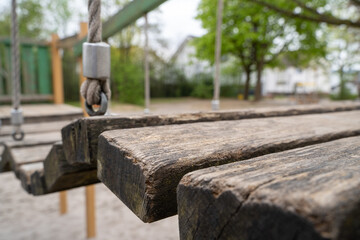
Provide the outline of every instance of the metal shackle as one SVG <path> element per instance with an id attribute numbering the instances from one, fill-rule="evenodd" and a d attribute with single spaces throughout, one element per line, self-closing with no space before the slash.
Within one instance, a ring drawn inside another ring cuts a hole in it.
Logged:
<path id="1" fill-rule="evenodd" d="M 89 43 L 85 42 L 87 43 L 83 43 L 83 76 L 91 79 L 106 80 L 110 78 L 111 64 L 110 49 L 110 45 L 103 42 L 95 43 Z"/>
<path id="2" fill-rule="evenodd" d="M 22 125 L 24 121 L 23 118 L 22 110 L 20 109 L 12 109 L 11 112 L 11 124 L 14 126 L 18 126 Z"/>

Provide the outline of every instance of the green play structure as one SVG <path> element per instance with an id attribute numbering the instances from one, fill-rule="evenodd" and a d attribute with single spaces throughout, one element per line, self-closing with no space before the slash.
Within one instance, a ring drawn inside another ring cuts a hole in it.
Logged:
<path id="1" fill-rule="evenodd" d="M 21 67 L 21 93 L 25 101 L 46 101 L 52 99 L 52 89 L 51 66 L 51 53 L 49 44 L 44 42 L 33 42 L 35 41 L 21 41 L 20 53 L 21 59 L 20 63 Z M 10 39 L 4 38 L 0 38 L 0 103 L 7 103 L 11 101 L 11 91 L 12 87 L 11 72 L 11 43 Z"/>

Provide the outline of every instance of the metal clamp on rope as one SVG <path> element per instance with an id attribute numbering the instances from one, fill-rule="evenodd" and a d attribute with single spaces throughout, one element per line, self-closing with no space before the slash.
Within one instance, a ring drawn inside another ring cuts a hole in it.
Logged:
<path id="1" fill-rule="evenodd" d="M 17 141 L 21 141 L 24 137 L 25 135 L 26 134 L 22 131 L 21 126 L 23 123 L 23 119 L 22 110 L 20 109 L 12 109 L 11 112 L 11 123 L 14 127 L 14 129 L 12 135 L 13 139 Z"/>
<path id="2" fill-rule="evenodd" d="M 83 76 L 87 78 L 101 80 L 105 81 L 110 78 L 111 61 L 110 56 L 110 45 L 103 42 L 95 43 L 87 43 L 87 42 L 83 44 Z"/>
<path id="3" fill-rule="evenodd" d="M 110 77 L 111 68 L 111 64 L 110 45 L 103 42 L 95 43 L 89 43 L 87 42 L 83 44 L 83 76 L 90 79 L 94 79 L 102 81 L 107 81 Z M 106 113 L 108 105 L 108 100 L 105 94 L 101 91 L 101 99 L 99 104 L 100 106 L 99 110 L 95 112 L 92 106 L 88 105 L 85 100 L 85 106 L 87 113 L 91 116 L 96 116 L 103 115 Z"/>
<path id="4" fill-rule="evenodd" d="M 105 115 L 106 112 L 108 107 L 108 100 L 106 96 L 102 91 L 101 93 L 100 108 L 96 111 L 94 110 L 92 105 L 89 105 L 85 100 L 85 109 L 87 113 L 91 116 L 98 116 Z"/>

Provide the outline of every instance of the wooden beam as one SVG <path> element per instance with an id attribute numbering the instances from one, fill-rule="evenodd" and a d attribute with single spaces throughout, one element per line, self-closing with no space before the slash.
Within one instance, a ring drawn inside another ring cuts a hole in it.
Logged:
<path id="1" fill-rule="evenodd" d="M 60 132 L 63 127 L 70 123 L 70 121 L 59 121 L 57 122 L 45 122 L 31 123 L 22 125 L 22 129 L 26 134 L 41 133 L 52 132 L 59 131 Z M 11 136 L 13 131 L 13 126 L 9 125 L 5 125 L 7 126 L 1 126 L 1 128 L 0 137 L 7 136 Z"/>
<path id="2" fill-rule="evenodd" d="M 63 79 L 62 66 L 62 62 L 57 43 L 58 43 L 59 39 L 58 35 L 56 34 L 52 34 L 51 48 L 52 64 L 52 71 L 53 87 L 54 103 L 57 104 L 63 104 L 64 102 L 64 98 Z"/>
<path id="3" fill-rule="evenodd" d="M 67 192 L 65 191 L 63 191 L 59 193 L 59 209 L 60 215 L 62 215 L 66 214 L 68 209 L 67 204 Z"/>
<path id="4" fill-rule="evenodd" d="M 198 169 L 225 164 L 267 154 L 352 136 L 360 135 L 360 111 L 285 117 L 204 123 L 199 123 L 131 129 L 114 130 L 105 132 L 99 137 L 98 158 L 98 176 L 101 181 L 137 215 L 143 222 L 152 222 L 177 214 L 176 195 L 176 188 L 181 178 L 187 173 Z"/>
<path id="5" fill-rule="evenodd" d="M 103 39 L 107 39 L 136 21 L 137 19 L 141 18 L 144 14 L 153 10 L 167 0 L 133 0 L 127 5 L 112 17 L 103 24 L 103 31 L 102 33 Z M 74 46 L 74 54 L 78 57 L 82 52 L 82 43 L 86 42 L 87 38 L 83 36 L 80 41 Z"/>
<path id="6" fill-rule="evenodd" d="M 62 143 L 58 142 L 52 146 L 51 150 L 44 162 L 44 174 L 46 186 L 49 192 L 55 192 L 92 184 L 100 182 L 97 178 L 96 171 L 97 170 L 91 169 L 87 166 L 77 166 L 71 165 L 66 161 Z"/>
<path id="7" fill-rule="evenodd" d="M 88 186 L 85 188 L 86 204 L 86 216 L 87 234 L 87 238 L 92 238 L 96 237 L 96 215 L 95 196 L 95 185 L 90 185 L 92 186 Z"/>
<path id="8" fill-rule="evenodd" d="M 95 189 L 93 185 L 85 187 L 85 191 L 86 213 L 86 222 L 87 238 L 92 238 L 96 237 L 96 225 L 95 204 Z M 87 23 L 82 22 L 81 24 L 80 22 L 80 29 L 79 38 L 86 36 L 88 32 L 88 28 Z M 83 76 L 82 56 L 78 58 L 78 63 L 80 67 L 80 73 L 79 75 L 80 79 L 79 83 L 81 88 L 82 83 L 87 79 Z M 84 117 L 89 117 L 85 109 L 85 99 L 81 96 L 80 95 L 82 110 L 83 108 Z"/>
<path id="9" fill-rule="evenodd" d="M 21 185 L 23 188 L 27 193 L 31 193 L 31 176 L 37 171 L 38 171 L 43 168 L 42 162 L 34 162 L 36 163 L 32 163 L 21 165 L 19 168 L 19 177 L 21 184 Z"/>
<path id="10" fill-rule="evenodd" d="M 180 231 L 180 239 L 256 239 L 260 240 L 275 239 L 305 239 L 309 240 L 328 239 L 334 240 L 353 239 L 360 239 L 359 223 L 360 203 L 360 137 L 354 137 L 264 156 L 241 162 L 205 169 L 190 173 L 183 177 L 178 187 L 177 193 Z"/>
<path id="11" fill-rule="evenodd" d="M 23 105 L 22 108 L 24 116 L 24 120 L 25 124 L 24 125 L 31 123 L 36 123 L 45 122 L 47 123 L 52 122 L 55 124 L 54 122 L 67 121 L 71 121 L 77 119 L 82 116 L 82 109 L 73 106 L 62 104 L 59 105 L 55 104 L 37 104 L 35 105 Z M 11 125 L 10 116 L 9 112 L 11 111 L 11 106 L 0 106 L 0 119 L 2 122 L 2 126 Z M 41 133 L 41 128 L 37 130 Z"/>
<path id="12" fill-rule="evenodd" d="M 11 148 L 10 153 L 12 157 L 9 161 L 11 170 L 14 171 L 15 175 L 19 178 L 19 172 L 20 168 L 22 165 L 26 165 L 32 163 L 42 163 L 48 154 L 52 146 L 51 144 L 49 145 L 45 145 L 33 146 L 17 148 Z"/>
<path id="13" fill-rule="evenodd" d="M 67 150 L 65 153 L 66 159 L 72 164 L 89 164 L 96 168 L 98 145 L 98 137 L 102 132 L 112 130 L 144 127 L 177 124 L 184 124 L 198 122 L 206 122 L 228 120 L 234 120 L 247 119 L 262 118 L 278 116 L 287 116 L 331 112 L 357 110 L 360 109 L 360 103 L 346 102 L 348 103 L 334 103 L 326 105 L 301 105 L 297 106 L 239 110 L 240 111 L 230 111 L 208 112 L 188 114 L 160 115 L 137 116 L 131 117 L 109 116 L 104 117 L 82 118 L 70 124 L 62 129 L 62 137 L 64 146 Z"/>
<path id="14" fill-rule="evenodd" d="M 44 160 L 47 153 L 43 152 L 35 152 L 33 155 L 30 151 L 26 153 L 26 151 L 33 150 L 37 147 L 43 148 L 43 147 L 47 148 L 53 144 L 61 139 L 60 132 L 44 132 L 46 133 L 26 134 L 23 141 L 14 141 L 11 136 L 0 137 L 0 142 L 3 142 L 4 150 L 1 157 L 2 159 L 0 163 L 0 173 L 12 170 L 17 174 L 18 167 L 26 162 L 37 162 L 40 153 Z"/>

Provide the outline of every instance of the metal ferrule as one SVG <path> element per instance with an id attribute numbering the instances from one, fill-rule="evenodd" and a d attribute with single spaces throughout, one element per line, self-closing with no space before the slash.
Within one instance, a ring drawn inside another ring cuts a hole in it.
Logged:
<path id="1" fill-rule="evenodd" d="M 111 61 L 110 52 L 110 45 L 103 42 L 97 43 L 83 43 L 83 76 L 91 79 L 106 80 L 110 78 Z"/>

